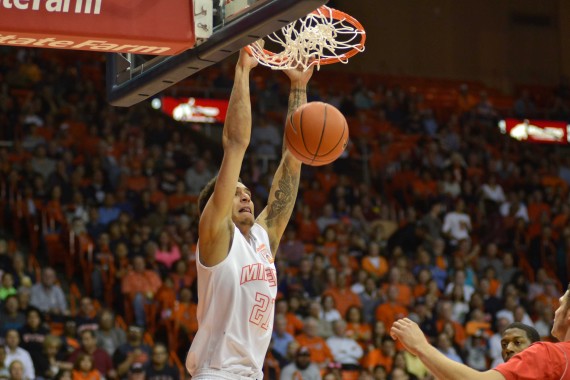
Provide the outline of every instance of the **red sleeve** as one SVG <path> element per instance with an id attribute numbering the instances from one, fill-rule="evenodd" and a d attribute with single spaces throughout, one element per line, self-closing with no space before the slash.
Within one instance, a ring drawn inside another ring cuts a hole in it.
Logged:
<path id="1" fill-rule="evenodd" d="M 501 364 L 494 369 L 499 372 L 504 376 L 506 380 L 525 380 L 529 379 L 558 380 L 562 378 L 568 364 L 567 359 L 561 348 L 555 347 L 555 343 L 537 342 L 522 352 L 514 356 L 506 363 Z"/>

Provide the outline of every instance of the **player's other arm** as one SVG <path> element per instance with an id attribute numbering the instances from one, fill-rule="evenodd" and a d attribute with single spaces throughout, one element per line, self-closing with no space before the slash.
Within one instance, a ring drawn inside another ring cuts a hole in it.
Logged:
<path id="1" fill-rule="evenodd" d="M 233 233 L 232 212 L 233 202 L 244 156 L 250 141 L 251 133 L 251 106 L 249 88 L 249 76 L 251 69 L 258 63 L 242 49 L 236 68 L 233 88 L 229 102 L 227 115 L 223 130 L 222 141 L 224 153 L 213 194 L 208 201 L 200 217 L 199 228 L 199 239 L 200 261 L 207 266 L 212 266 L 218 264 L 227 256 L 230 246 L 230 240 Z"/>
<path id="2" fill-rule="evenodd" d="M 302 163 L 289 152 L 284 142 L 281 161 L 274 176 L 270 192 L 267 206 L 258 217 L 257 222 L 265 228 L 268 233 L 270 241 L 272 254 L 275 256 L 280 241 L 292 213 L 297 196 L 300 178 L 301 167 Z M 285 71 L 291 82 L 291 86 L 289 95 L 287 119 L 293 114 L 298 107 L 307 102 L 307 85 L 312 75 L 313 67 L 304 72 L 299 69 L 289 70 Z"/>
<path id="3" fill-rule="evenodd" d="M 427 341 L 423 333 L 417 324 L 406 318 L 394 322 L 391 332 L 392 337 L 398 340 L 404 345 L 405 349 L 419 358 L 426 367 L 437 379 L 444 380 L 455 380 L 459 379 L 466 380 L 505 380 L 505 377 L 497 371 L 493 370 L 482 372 L 473 369 L 467 366 L 449 359 Z"/>

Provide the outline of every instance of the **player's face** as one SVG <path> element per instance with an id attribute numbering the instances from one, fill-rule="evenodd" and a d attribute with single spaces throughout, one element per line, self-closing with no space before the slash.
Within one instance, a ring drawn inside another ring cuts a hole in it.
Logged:
<path id="1" fill-rule="evenodd" d="M 236 189 L 234 200 L 234 204 L 233 215 L 232 220 L 237 224 L 244 224 L 252 226 L 254 222 L 254 206 L 251 200 L 251 191 L 243 184 L 238 182 Z"/>
<path id="2" fill-rule="evenodd" d="M 559 300 L 560 304 L 558 308 L 555 312 L 553 326 L 551 332 L 554 337 L 563 342 L 569 327 L 568 308 L 567 301 L 568 303 L 568 290 Z"/>
<path id="3" fill-rule="evenodd" d="M 503 360 L 506 362 L 515 355 L 520 352 L 529 347 L 531 343 L 525 331 L 521 329 L 517 328 L 506 329 L 501 340 L 502 354 Z"/>

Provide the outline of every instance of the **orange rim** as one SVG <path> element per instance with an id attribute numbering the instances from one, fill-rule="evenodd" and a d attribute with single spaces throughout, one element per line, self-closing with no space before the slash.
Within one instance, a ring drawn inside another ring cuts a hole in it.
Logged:
<path id="1" fill-rule="evenodd" d="M 359 33 L 354 34 L 360 34 L 361 38 L 360 42 L 350 50 L 336 57 L 323 58 L 312 62 L 309 66 L 316 64 L 317 62 L 321 65 L 325 65 L 337 63 L 348 59 L 361 52 L 364 47 L 366 39 L 366 33 L 360 22 L 353 17 L 341 11 L 325 6 L 321 6 L 309 14 L 321 15 L 325 12 L 330 12 L 331 18 L 338 20 L 342 20 L 346 21 L 354 27 Z M 266 49 L 262 49 L 265 54 L 270 57 L 274 56 L 277 54 Z M 252 51 L 249 45 L 244 48 L 248 54 L 252 55 Z"/>

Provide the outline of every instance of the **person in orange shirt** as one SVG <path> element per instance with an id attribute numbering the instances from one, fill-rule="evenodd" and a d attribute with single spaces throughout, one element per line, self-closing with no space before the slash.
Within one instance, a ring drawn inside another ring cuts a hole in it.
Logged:
<path id="1" fill-rule="evenodd" d="M 388 270 L 388 263 L 384 256 L 380 256 L 380 245 L 375 242 L 370 242 L 368 249 L 368 255 L 365 256 L 362 261 L 362 268 L 371 276 L 376 280 L 380 279 L 384 277 Z"/>
<path id="2" fill-rule="evenodd" d="M 347 285 L 347 277 L 342 275 L 337 277 L 337 286 L 330 288 L 322 294 L 323 296 L 328 295 L 332 296 L 335 302 L 336 308 L 341 315 L 346 315 L 347 310 L 351 306 L 356 306 L 361 307 L 362 303 L 360 297 L 351 290 Z"/>
<path id="3" fill-rule="evenodd" d="M 156 272 L 145 269 L 145 262 L 143 256 L 135 256 L 132 261 L 133 270 L 123 277 L 121 286 L 123 294 L 133 301 L 133 306 L 135 318 L 137 324 L 143 326 L 145 325 L 145 315 L 144 306 L 150 299 L 151 301 L 162 284 L 162 281 Z"/>
<path id="4" fill-rule="evenodd" d="M 398 300 L 399 296 L 399 291 L 398 287 L 394 285 L 390 285 L 387 290 L 387 302 L 381 304 L 377 307 L 376 312 L 376 319 L 383 322 L 385 326 L 388 330 L 390 329 L 395 320 L 408 316 L 408 311 L 406 307 L 401 304 Z"/>
<path id="5" fill-rule="evenodd" d="M 395 355 L 396 351 L 395 346 L 395 342 L 387 334 L 381 338 L 380 342 L 380 346 L 377 346 L 366 354 L 362 360 L 362 366 L 370 371 L 373 371 L 375 367 L 380 366 L 384 367 L 388 373 L 392 371 L 391 370 L 393 365 L 393 359 Z"/>
<path id="6" fill-rule="evenodd" d="M 80 353 L 74 363 L 72 374 L 72 380 L 101 380 L 101 375 L 98 370 L 94 368 L 94 363 L 93 359 L 90 354 L 84 353 Z"/>
<path id="7" fill-rule="evenodd" d="M 172 310 L 172 318 L 175 322 L 175 325 L 180 326 L 186 335 L 194 336 L 198 329 L 198 322 L 196 314 L 197 306 L 192 300 L 192 292 L 190 288 L 183 288 L 180 292 L 179 300 L 174 303 Z"/>
<path id="8" fill-rule="evenodd" d="M 287 326 L 286 331 L 293 336 L 298 332 L 302 331 L 304 325 L 302 321 L 294 314 L 289 312 L 289 308 L 288 301 L 283 298 L 276 301 L 275 314 L 276 315 L 280 314 L 284 315 L 287 321 Z"/>
<path id="9" fill-rule="evenodd" d="M 388 288 L 393 285 L 398 289 L 398 295 L 397 302 L 401 305 L 407 307 L 411 304 L 412 300 L 412 290 L 410 286 L 402 281 L 402 274 L 400 268 L 396 267 L 392 267 L 389 272 L 388 277 L 390 281 L 382 286 L 382 290 L 386 295 L 388 292 Z"/>
<path id="10" fill-rule="evenodd" d="M 366 348 L 366 344 L 371 340 L 372 336 L 372 330 L 370 324 L 364 322 L 361 308 L 356 306 L 350 306 L 346 314 L 347 327 L 346 332 L 347 337 L 355 339 L 361 346 L 361 347 Z"/>
<path id="11" fill-rule="evenodd" d="M 197 200 L 196 196 L 190 195 L 187 193 L 185 181 L 181 180 L 176 182 L 176 188 L 175 192 L 167 197 L 168 206 L 170 211 L 174 212 L 178 212 L 183 210 L 185 206 L 194 202 Z"/>
<path id="12" fill-rule="evenodd" d="M 311 317 L 307 317 L 304 322 L 303 333 L 295 337 L 300 346 L 307 347 L 311 353 L 311 362 L 317 364 L 321 369 L 326 367 L 333 360 L 333 356 L 325 340 L 317 335 L 319 326 L 318 321 Z"/>
<path id="13" fill-rule="evenodd" d="M 453 342 L 460 347 L 464 346 L 466 338 L 465 330 L 461 324 L 457 322 L 452 319 L 453 311 L 453 303 L 450 301 L 443 301 L 440 305 L 439 313 L 439 317 L 436 323 L 436 328 L 439 333 L 445 332 L 444 328 L 448 325 L 451 326 L 453 331 L 448 332 L 448 335 L 453 338 Z"/>

